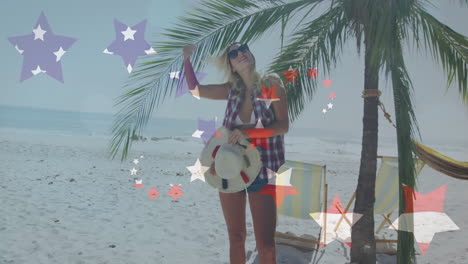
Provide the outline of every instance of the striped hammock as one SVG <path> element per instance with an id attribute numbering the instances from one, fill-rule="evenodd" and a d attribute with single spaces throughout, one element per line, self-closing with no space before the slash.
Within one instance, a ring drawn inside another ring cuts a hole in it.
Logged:
<path id="1" fill-rule="evenodd" d="M 416 146 L 416 153 L 419 159 L 420 159 L 432 168 L 438 171 L 447 175 L 455 178 L 464 180 L 468 180 L 468 162 L 463 162 L 457 161 L 438 152 L 428 147 L 423 145 L 419 142 L 413 141 Z"/>

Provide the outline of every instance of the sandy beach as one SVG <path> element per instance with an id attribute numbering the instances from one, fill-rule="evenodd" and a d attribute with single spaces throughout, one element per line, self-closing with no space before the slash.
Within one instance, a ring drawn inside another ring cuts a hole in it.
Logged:
<path id="1" fill-rule="evenodd" d="M 129 263 L 141 264 L 152 263 L 228 263 L 229 257 L 227 232 L 217 192 L 204 182 L 198 180 L 190 182 L 190 171 L 185 167 L 194 165 L 203 146 L 203 140 L 189 136 L 163 139 L 158 141 L 134 142 L 128 161 L 107 160 L 105 152 L 109 142 L 107 137 L 56 135 L 46 133 L 1 129 L 0 134 L 0 201 L 0 264 L 41 263 L 79 264 L 92 263 L 108 264 Z M 426 166 L 418 179 L 418 191 L 426 194 L 447 183 L 447 191 L 444 206 L 445 212 L 461 230 L 436 233 L 426 254 L 418 256 L 418 263 L 468 263 L 468 211 L 467 194 L 468 182 L 450 178 Z M 340 144 L 313 138 L 286 137 L 286 159 L 327 165 L 327 180 L 329 187 L 328 204 L 337 193 L 343 203 L 347 202 L 355 189 L 359 170 L 360 144 Z M 317 235 L 319 228 L 313 220 L 299 220 L 279 215 L 278 231 Z M 318 256 L 323 253 L 318 263 L 349 263 L 350 248 L 336 241 L 321 249 Z M 277 246 L 277 263 L 311 263 L 312 252 L 302 252 L 286 246 Z M 455 159 L 468 161 L 468 153 L 463 146 L 430 146 Z M 252 251 L 255 247 L 251 214 L 247 205 L 247 236 L 246 251 Z M 182 195 L 175 203 L 168 194 L 171 185 L 181 184 Z M 383 145 L 379 147 L 379 155 L 396 155 L 396 145 Z M 394 256 L 379 254 L 379 263 L 396 263 Z M 140 190 L 134 186 L 135 175 L 131 175 L 130 170 L 135 167 L 138 171 L 136 177 L 143 180 Z M 150 199 L 147 192 L 153 187 L 159 191 L 158 199 Z M 138 164 L 131 163 L 133 159 L 140 159 Z M 390 234 L 395 231 L 385 229 L 386 233 Z"/>

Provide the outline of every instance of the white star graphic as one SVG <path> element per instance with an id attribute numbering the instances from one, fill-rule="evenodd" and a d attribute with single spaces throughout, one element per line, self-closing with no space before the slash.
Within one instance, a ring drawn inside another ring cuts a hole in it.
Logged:
<path id="1" fill-rule="evenodd" d="M 130 169 L 131 175 L 136 175 L 136 173 L 138 170 L 137 171 L 134 167 L 131 171 Z"/>
<path id="2" fill-rule="evenodd" d="M 271 104 L 271 102 L 274 100 L 270 99 L 259 99 L 257 100 L 261 100 L 265 102 L 266 106 L 266 108 L 269 108 Z"/>
<path id="3" fill-rule="evenodd" d="M 34 35 L 34 40 L 38 39 L 42 39 L 40 40 L 44 41 L 44 35 L 47 31 L 42 30 L 41 25 L 40 27 L 40 23 L 36 29 L 33 29 Z"/>
<path id="4" fill-rule="evenodd" d="M 199 100 L 200 100 L 199 91 L 198 84 L 193 90 L 189 90 L 189 91 L 192 95 L 194 97 L 198 99 Z"/>
<path id="5" fill-rule="evenodd" d="M 175 71 L 177 72 L 170 72 L 169 75 L 170 73 L 170 78 L 174 78 L 179 79 L 179 77 L 180 71 Z"/>
<path id="6" fill-rule="evenodd" d="M 157 50 L 156 52 L 152 47 L 148 50 L 145 50 L 145 53 L 148 55 L 153 54 L 157 54 Z"/>
<path id="7" fill-rule="evenodd" d="M 34 75 L 36 75 L 40 73 L 45 73 L 46 71 L 41 69 L 39 65 L 38 65 L 36 69 L 31 71 Z"/>
<path id="8" fill-rule="evenodd" d="M 261 119 L 258 119 L 257 123 L 255 127 L 256 128 L 264 128 L 263 123 L 262 125 Z"/>
<path id="9" fill-rule="evenodd" d="M 272 98 L 267 99 L 263 98 L 257 98 L 257 100 L 261 100 L 261 101 L 265 102 L 266 106 L 266 108 L 269 108 L 272 102 L 281 100 L 278 98 L 274 98 L 270 99 Z"/>
<path id="10" fill-rule="evenodd" d="M 134 164 L 138 164 L 139 162 L 139 160 L 138 159 L 134 159 L 133 162 Z"/>
<path id="11" fill-rule="evenodd" d="M 130 74 L 131 73 L 133 69 L 133 68 L 130 63 L 129 65 L 128 63 L 127 70 Z"/>
<path id="12" fill-rule="evenodd" d="M 143 154 L 142 156 L 141 154 L 140 158 L 144 158 Z"/>
<path id="13" fill-rule="evenodd" d="M 201 138 L 201 135 L 205 132 L 197 129 L 192 135 L 192 137 Z"/>
<path id="14" fill-rule="evenodd" d="M 325 213 L 322 212 L 318 213 L 310 213 L 310 215 L 316 222 L 318 224 L 323 228 L 324 226 L 324 218 L 326 214 L 326 226 L 327 228 L 326 233 L 326 237 L 324 243 L 326 245 L 335 240 L 337 240 L 343 243 L 351 243 L 351 228 L 360 218 L 363 214 L 351 213 L 341 214 Z M 351 222 L 351 226 L 344 220 L 342 220 L 336 231 L 334 231 L 340 219 L 343 215 Z"/>
<path id="15" fill-rule="evenodd" d="M 15 45 L 15 49 L 21 54 L 25 51 L 24 50 L 20 50 L 17 45 Z"/>
<path id="16" fill-rule="evenodd" d="M 108 54 L 114 55 L 113 54 L 115 53 L 113 52 L 108 51 L 107 47 L 103 52 L 103 53 Z"/>
<path id="17" fill-rule="evenodd" d="M 412 213 L 406 213 L 399 216 L 392 224 L 389 228 L 409 232 L 413 232 L 415 237 L 416 241 L 419 245 L 424 255 L 426 251 L 435 234 L 436 233 L 450 231 L 455 230 L 459 230 L 459 227 L 452 221 L 448 215 L 443 212 L 416 212 Z M 401 222 L 399 227 L 399 221 Z"/>
<path id="18" fill-rule="evenodd" d="M 135 40 L 134 39 L 134 34 L 138 31 L 134 30 L 133 30 L 129 27 L 128 26 L 126 30 L 121 32 L 124 36 L 124 41 L 125 41 L 129 39 Z"/>
<path id="19" fill-rule="evenodd" d="M 276 178 L 274 177 L 278 174 L 276 172 L 268 168 L 266 168 L 268 181 L 268 184 L 276 184 Z"/>
<path id="20" fill-rule="evenodd" d="M 280 174 L 276 174 L 276 185 L 283 186 L 291 186 L 290 180 L 292 171 L 292 168 L 289 168 L 289 169 Z"/>
<path id="21" fill-rule="evenodd" d="M 192 182 L 197 179 L 199 179 L 203 181 L 205 181 L 204 173 L 209 170 L 210 167 L 202 166 L 200 160 L 197 158 L 195 165 L 186 167 L 192 174 L 191 177 L 191 182 Z"/>
<path id="22" fill-rule="evenodd" d="M 333 105 L 334 104 L 330 103 L 327 105 L 329 109 L 332 109 Z"/>
<path id="23" fill-rule="evenodd" d="M 328 111 L 324 108 L 322 111 L 324 114 Z"/>
<path id="24" fill-rule="evenodd" d="M 56 55 L 57 59 L 56 57 L 56 62 L 60 61 L 62 56 L 66 53 L 66 50 L 65 52 L 61 46 L 58 51 L 54 52 L 52 52 Z"/>
<path id="25" fill-rule="evenodd" d="M 135 183 L 138 184 L 142 184 L 142 180 L 135 180 Z"/>
<path id="26" fill-rule="evenodd" d="M 310 213 L 310 215 L 322 228 L 321 240 L 320 243 L 326 245 L 335 240 L 337 240 L 350 246 L 351 240 L 351 229 L 354 224 L 361 218 L 362 214 L 353 213 L 345 212 L 343 207 L 336 194 L 332 203 L 326 212 L 320 212 Z M 326 223 L 326 233 L 324 227 Z"/>

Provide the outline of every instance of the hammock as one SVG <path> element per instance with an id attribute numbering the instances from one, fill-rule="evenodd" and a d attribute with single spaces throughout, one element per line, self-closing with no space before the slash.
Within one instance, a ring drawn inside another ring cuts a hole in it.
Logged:
<path id="1" fill-rule="evenodd" d="M 463 162 L 457 161 L 449 157 L 445 156 L 430 148 L 421 144 L 421 143 L 414 141 L 416 148 L 416 153 L 419 158 L 433 169 L 452 177 L 464 180 L 468 180 L 468 162 Z"/>

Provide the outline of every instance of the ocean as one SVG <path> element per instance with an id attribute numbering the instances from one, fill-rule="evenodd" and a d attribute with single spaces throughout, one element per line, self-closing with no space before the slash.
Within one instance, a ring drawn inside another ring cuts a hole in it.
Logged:
<path id="1" fill-rule="evenodd" d="M 116 117 L 114 114 L 100 113 L 78 112 L 35 108 L 0 105 L 0 129 L 4 128 L 8 129 L 19 130 L 36 131 L 44 133 L 68 135 L 103 136 L 109 136 L 113 135 L 111 130 Z M 153 117 L 148 120 L 148 124 L 140 135 L 149 139 L 153 137 L 189 137 L 198 129 L 198 120 L 181 119 Z M 290 128 L 287 134 L 287 137 L 311 138 L 341 144 L 351 143 L 352 144 L 361 144 L 362 135 L 351 135 L 345 132 L 329 130 L 320 128 L 309 128 L 295 127 L 294 124 L 290 124 Z M 463 141 L 446 139 L 442 140 L 431 140 L 431 142 L 440 145 L 447 145 L 462 147 L 468 147 L 468 140 Z M 379 136 L 379 144 L 396 144 L 396 138 L 385 138 Z M 218 127 L 222 125 L 222 118 L 218 118 L 216 125 Z"/>
<path id="2" fill-rule="evenodd" d="M 21 130 L 36 131 L 55 134 L 98 136 L 107 136 L 112 135 L 112 126 L 115 121 L 116 116 L 114 114 L 79 112 L 34 108 L 10 106 L 4 106 L 0 105 L 0 128 L 17 129 Z M 148 138 L 155 137 L 186 136 L 190 136 L 195 132 L 198 127 L 198 120 L 194 120 L 165 118 L 150 118 L 147 125 L 141 135 Z M 310 137 L 319 137 L 323 139 L 323 135 L 327 135 L 330 139 L 350 142 L 348 140 L 359 141 L 359 137 L 351 138 L 340 133 L 318 129 L 312 129 L 290 127 L 288 134 L 289 136 Z M 217 127 L 221 126 L 223 120 L 218 118 L 217 123 Z"/>
<path id="3" fill-rule="evenodd" d="M 115 118 L 114 114 L 78 112 L 56 110 L 33 108 L 5 106 L 0 106 L 0 128 L 16 129 L 72 135 L 107 136 L 112 134 L 111 129 Z M 196 130 L 197 120 L 193 120 L 195 121 L 164 118 L 153 118 L 148 121 L 148 124 L 141 136 L 154 136 L 158 137 L 163 136 L 179 136 L 190 135 Z"/>

